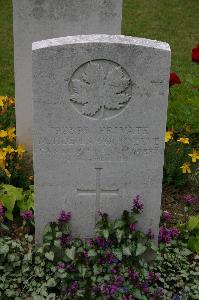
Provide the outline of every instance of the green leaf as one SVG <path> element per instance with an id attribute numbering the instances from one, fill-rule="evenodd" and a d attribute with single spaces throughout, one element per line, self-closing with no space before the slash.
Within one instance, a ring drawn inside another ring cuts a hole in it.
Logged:
<path id="1" fill-rule="evenodd" d="M 195 216 L 190 217 L 188 224 L 188 227 L 189 231 L 193 231 L 195 229 L 199 229 L 199 215 Z"/>
<path id="2" fill-rule="evenodd" d="M 7 255 L 5 254 L 9 253 L 9 246 L 6 244 L 2 245 L 0 247 L 0 254 Z"/>
<path id="3" fill-rule="evenodd" d="M 129 247 L 125 247 L 125 245 L 122 250 L 124 255 L 129 256 L 131 256 L 131 251 Z"/>
<path id="4" fill-rule="evenodd" d="M 156 252 L 158 251 L 158 246 L 152 241 L 151 240 L 150 247 L 151 249 Z"/>
<path id="5" fill-rule="evenodd" d="M 136 298 L 137 299 L 142 299 L 141 291 L 139 289 L 135 289 L 133 292 L 133 294 Z"/>
<path id="6" fill-rule="evenodd" d="M 109 237 L 109 231 L 106 229 L 105 228 L 102 232 L 103 236 L 107 241 Z"/>
<path id="7" fill-rule="evenodd" d="M 15 206 L 16 201 L 20 201 L 24 199 L 23 192 L 24 191 L 20 188 L 17 188 L 11 185 L 3 185 L 1 190 L 0 191 L 0 195 L 1 201 L 3 204 L 3 205 L 7 210 L 5 215 L 8 219 L 12 221 L 13 220 L 13 216 L 12 213 Z"/>
<path id="8" fill-rule="evenodd" d="M 123 236 L 124 232 L 123 230 L 117 229 L 116 232 L 116 236 L 119 243 L 120 243 Z"/>
<path id="9" fill-rule="evenodd" d="M 72 260 L 74 260 L 75 256 L 75 255 L 76 250 L 75 247 L 71 247 L 73 248 L 67 249 L 66 248 L 65 253 L 68 258 Z"/>
<path id="10" fill-rule="evenodd" d="M 193 252 L 186 248 L 185 248 L 181 250 L 180 254 L 186 256 L 188 256 L 192 254 Z"/>
<path id="11" fill-rule="evenodd" d="M 114 225 L 114 229 L 122 228 L 124 225 L 125 224 L 123 220 L 119 219 L 117 220 L 116 220 Z"/>
<path id="12" fill-rule="evenodd" d="M 32 209 L 34 209 L 34 198 L 33 194 L 31 194 L 27 197 L 29 198 L 24 198 L 23 200 L 18 202 L 17 200 L 17 206 L 19 207 L 21 211 L 26 211 Z"/>
<path id="13" fill-rule="evenodd" d="M 196 238 L 198 237 L 192 235 L 189 239 L 188 241 L 188 245 L 190 249 L 194 252 L 195 252 L 199 253 L 199 238 Z"/>
<path id="14" fill-rule="evenodd" d="M 92 249 L 88 251 L 88 257 L 95 257 L 97 254 L 95 250 Z"/>
<path id="15" fill-rule="evenodd" d="M 11 211 L 7 211 L 6 210 L 5 215 L 8 220 L 13 221 L 13 213 Z"/>
<path id="16" fill-rule="evenodd" d="M 81 266 L 78 266 L 79 273 L 80 273 L 83 278 L 84 278 L 86 273 L 87 269 L 84 265 L 79 265 Z"/>
<path id="17" fill-rule="evenodd" d="M 122 252 L 120 249 L 115 249 L 112 251 L 113 253 L 117 258 L 117 259 L 121 261 L 122 259 L 122 255 L 123 257 Z"/>
<path id="18" fill-rule="evenodd" d="M 55 300 L 56 298 L 56 294 L 52 293 L 53 294 L 49 294 L 46 300 Z"/>
<path id="19" fill-rule="evenodd" d="M 51 288 L 56 286 L 56 282 L 54 278 L 50 278 L 50 280 L 49 278 L 46 284 L 48 287 L 52 287 Z"/>
<path id="20" fill-rule="evenodd" d="M 54 254 L 51 250 L 50 252 L 45 253 L 45 257 L 50 261 L 53 261 L 54 259 Z"/>
<path id="21" fill-rule="evenodd" d="M 147 249 L 147 247 L 141 243 L 138 243 L 137 246 L 136 252 L 136 256 L 139 256 L 143 254 Z"/>

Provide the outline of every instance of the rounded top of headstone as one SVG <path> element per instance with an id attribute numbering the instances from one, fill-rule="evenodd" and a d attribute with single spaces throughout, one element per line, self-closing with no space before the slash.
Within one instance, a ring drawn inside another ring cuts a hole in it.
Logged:
<path id="1" fill-rule="evenodd" d="M 94 34 L 90 35 L 80 35 L 63 37 L 44 40 L 32 43 L 32 49 L 33 51 L 45 48 L 52 47 L 61 46 L 69 44 L 88 43 L 103 43 L 126 44 L 146 47 L 163 50 L 166 51 L 170 51 L 170 47 L 168 43 L 159 41 L 142 38 L 128 36 L 120 35 L 113 35 L 97 34 Z"/>

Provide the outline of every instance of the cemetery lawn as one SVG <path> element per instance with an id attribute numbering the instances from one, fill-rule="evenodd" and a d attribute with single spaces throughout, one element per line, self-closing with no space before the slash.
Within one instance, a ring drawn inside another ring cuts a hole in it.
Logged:
<path id="1" fill-rule="evenodd" d="M 198 0 L 186 1 L 188 0 L 169 0 L 165 1 L 153 0 L 124 0 L 123 19 L 122 33 L 126 35 L 143 37 L 151 39 L 155 39 L 168 42 L 171 46 L 172 52 L 172 70 L 178 74 L 182 81 L 181 85 L 172 87 L 168 118 L 168 126 L 170 129 L 173 125 L 174 129 L 180 130 L 186 126 L 190 127 L 192 131 L 199 132 L 199 120 L 198 116 L 199 112 L 199 93 L 197 87 L 199 87 L 199 78 L 198 65 L 191 62 L 191 50 L 195 45 L 199 43 L 198 18 L 199 4 Z M 14 96 L 13 44 L 12 23 L 12 0 L 0 0 L 0 38 L 1 42 L 0 51 L 0 95 L 7 95 Z"/>
<path id="2" fill-rule="evenodd" d="M 0 47 L 0 95 L 7 95 L 14 96 L 14 71 L 13 52 L 13 48 L 12 15 L 12 1 L 10 0 L 0 0 L 0 38 L 1 42 Z"/>

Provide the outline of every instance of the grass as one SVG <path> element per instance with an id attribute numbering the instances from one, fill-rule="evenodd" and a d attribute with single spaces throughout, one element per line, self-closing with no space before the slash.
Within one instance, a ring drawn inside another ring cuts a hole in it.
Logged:
<path id="1" fill-rule="evenodd" d="M 199 132 L 199 90 L 195 89 L 199 86 L 199 65 L 191 62 L 191 49 L 197 44 L 199 44 L 199 31 L 198 24 L 199 4 L 199 0 L 124 0 L 123 21 L 122 30 L 123 34 L 142 37 L 164 41 L 170 44 L 172 51 L 172 71 L 175 71 L 180 77 L 182 81 L 181 85 L 173 87 L 171 91 L 168 119 L 168 127 L 173 127 L 179 130 L 186 127 L 190 127 L 195 132 Z M 12 5 L 11 0 L 0 0 L 0 38 L 1 42 L 0 49 L 0 95 L 14 95 L 13 55 L 12 17 Z"/>
<path id="2" fill-rule="evenodd" d="M 0 55 L 0 95 L 5 95 L 14 96 L 14 72 L 13 51 L 13 42 L 12 19 L 12 1 L 10 0 L 0 0 Z"/>

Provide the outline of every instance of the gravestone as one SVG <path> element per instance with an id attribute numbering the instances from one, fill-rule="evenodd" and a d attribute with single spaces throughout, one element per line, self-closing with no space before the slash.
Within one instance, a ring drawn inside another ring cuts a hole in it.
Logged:
<path id="1" fill-rule="evenodd" d="M 130 209 L 132 205 L 132 199 L 139 194 L 144 204 L 144 211 L 140 221 L 140 228 L 145 231 L 151 226 L 157 238 L 159 224 L 162 186 L 162 173 L 164 158 L 164 142 L 169 85 L 170 49 L 168 44 L 156 41 L 122 36 L 92 35 L 88 36 L 77 36 L 54 39 L 33 43 L 33 94 L 34 116 L 34 143 L 35 203 L 36 237 L 39 242 L 45 225 L 56 218 L 61 209 L 72 212 L 72 233 L 78 236 L 89 237 L 93 235 L 98 211 L 107 212 L 111 218 L 116 218 L 126 209 Z"/>
<path id="2" fill-rule="evenodd" d="M 32 91 L 31 82 L 32 82 L 31 57 L 32 42 L 57 37 L 70 35 L 99 33 L 112 34 L 121 34 L 122 4 L 122 0 L 13 0 L 14 43 L 15 45 L 15 84 L 16 106 L 16 121 L 17 141 L 25 145 L 27 149 L 31 150 L 32 140 L 32 99 L 31 95 Z"/>

